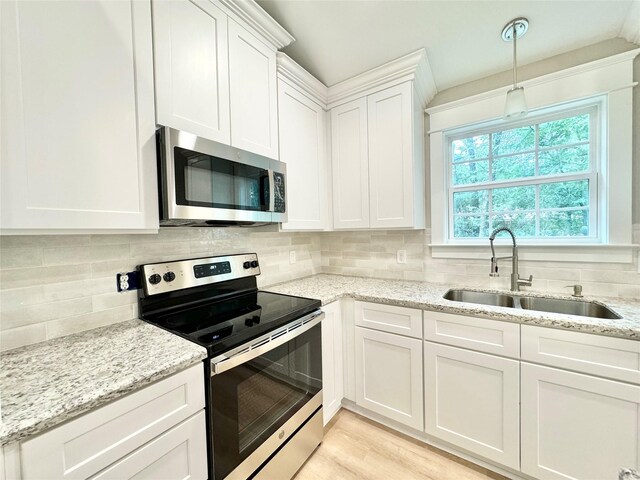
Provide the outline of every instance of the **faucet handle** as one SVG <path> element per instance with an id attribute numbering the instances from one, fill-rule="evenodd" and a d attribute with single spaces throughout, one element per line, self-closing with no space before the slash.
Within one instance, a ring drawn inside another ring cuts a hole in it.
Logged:
<path id="1" fill-rule="evenodd" d="M 520 285 L 527 286 L 531 286 L 532 284 L 533 279 L 533 275 L 529 275 L 529 278 L 527 279 L 522 279 L 518 278 L 518 282 Z"/>
<path id="2" fill-rule="evenodd" d="M 491 257 L 491 261 L 490 272 L 489 276 L 492 277 L 498 277 L 500 276 L 498 272 L 498 265 L 497 258 L 495 257 Z"/>
<path id="3" fill-rule="evenodd" d="M 568 285 L 564 287 L 572 287 L 574 291 L 572 295 L 572 296 L 577 297 L 583 297 L 582 292 L 582 285 L 578 284 L 573 284 L 575 285 Z"/>

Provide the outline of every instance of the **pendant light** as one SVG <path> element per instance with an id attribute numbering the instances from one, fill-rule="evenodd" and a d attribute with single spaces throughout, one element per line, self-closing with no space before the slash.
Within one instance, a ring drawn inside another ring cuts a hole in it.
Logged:
<path id="1" fill-rule="evenodd" d="M 527 32 L 529 23 L 527 19 L 523 17 L 519 17 L 510 21 L 502 30 L 502 37 L 505 42 L 513 41 L 513 87 L 507 92 L 505 105 L 504 116 L 505 119 L 511 119 L 527 115 L 528 110 L 525 97 L 524 88 L 517 85 L 517 39 L 521 38 Z"/>

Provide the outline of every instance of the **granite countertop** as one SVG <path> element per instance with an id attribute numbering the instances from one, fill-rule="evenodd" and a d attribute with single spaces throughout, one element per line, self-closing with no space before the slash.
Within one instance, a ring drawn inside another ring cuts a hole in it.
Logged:
<path id="1" fill-rule="evenodd" d="M 24 439 L 120 397 L 199 362 L 207 356 L 205 349 L 176 335 L 139 320 L 132 320 L 80 333 L 0 353 L 0 446 Z"/>
<path id="2" fill-rule="evenodd" d="M 477 289 L 414 281 L 390 280 L 322 274 L 265 288 L 273 292 L 320 299 L 323 304 L 328 304 L 344 296 L 352 297 L 358 300 L 417 308 L 427 310 L 475 316 L 505 321 L 618 337 L 640 341 L 640 301 L 632 299 L 588 297 L 582 299 L 603 303 L 623 317 L 622 319 L 604 319 L 483 305 L 450 301 L 442 297 L 450 288 L 462 288 L 479 291 L 496 292 L 496 290 Z M 538 296 L 573 299 L 569 296 L 554 295 L 523 291 L 519 295 Z"/>

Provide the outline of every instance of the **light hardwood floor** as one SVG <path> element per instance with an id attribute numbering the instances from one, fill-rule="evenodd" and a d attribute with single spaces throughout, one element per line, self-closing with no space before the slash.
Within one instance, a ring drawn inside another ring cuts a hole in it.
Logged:
<path id="1" fill-rule="evenodd" d="M 504 477 L 399 433 L 356 414 L 343 409 L 327 425 L 323 442 L 296 475 L 295 480 L 349 480 L 356 479 L 379 480 L 488 480 L 509 480 Z"/>

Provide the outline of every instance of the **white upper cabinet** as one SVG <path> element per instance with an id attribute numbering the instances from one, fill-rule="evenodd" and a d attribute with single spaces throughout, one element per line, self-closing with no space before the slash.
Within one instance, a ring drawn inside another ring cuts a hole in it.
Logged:
<path id="1" fill-rule="evenodd" d="M 227 16 L 223 11 L 208 0 L 153 1 L 153 11 L 156 102 L 158 124 L 186 131 L 196 135 L 226 144 L 230 144 L 229 90 Z"/>
<path id="2" fill-rule="evenodd" d="M 367 137 L 367 105 L 365 97 L 339 106 L 331 110 L 332 163 L 334 228 L 338 229 L 369 228 L 369 171 Z"/>
<path id="3" fill-rule="evenodd" d="M 424 182 L 421 158 L 413 158 L 423 156 L 423 150 L 414 148 L 413 142 L 414 118 L 412 114 L 413 95 L 411 82 L 403 84 L 381 91 L 367 97 L 368 119 L 368 127 L 370 228 L 397 228 L 423 226 L 423 221 L 414 217 L 414 211 L 423 212 L 422 202 L 420 198 L 414 198 L 414 190 L 423 195 L 423 188 L 416 180 Z M 417 137 L 421 135 L 422 121 L 415 128 Z"/>
<path id="4" fill-rule="evenodd" d="M 423 108 L 436 92 L 424 49 L 413 53 L 329 88 L 328 105 L 331 111 L 333 199 L 334 229 L 390 228 L 424 229 L 424 121 Z"/>
<path id="5" fill-rule="evenodd" d="M 326 113 L 323 107 L 296 85 L 279 73 L 278 80 L 278 110 L 280 161 L 287 163 L 287 200 L 288 222 L 281 225 L 283 230 L 325 230 L 330 228 L 328 170 L 328 159 L 325 151 L 326 131 Z M 287 65 L 294 63 L 287 57 Z M 280 62 L 278 68 L 282 67 Z"/>
<path id="6" fill-rule="evenodd" d="M 154 42 L 157 118 L 158 124 L 182 130 L 218 142 L 272 158 L 278 159 L 278 137 L 276 59 L 276 51 L 290 43 L 294 39 L 253 1 L 228 0 L 153 0 Z"/>
<path id="7" fill-rule="evenodd" d="M 95 0 L 88 2 L 0 2 L 1 82 L 1 227 L 5 233 L 36 229 L 156 229 L 158 224 L 151 17 L 151 8 L 149 2 Z"/>
<path id="8" fill-rule="evenodd" d="M 276 51 L 267 46 L 251 33 L 233 20 L 229 18 L 229 75 L 231 102 L 231 144 L 236 147 L 275 159 L 278 158 L 277 89 L 276 84 Z"/>

